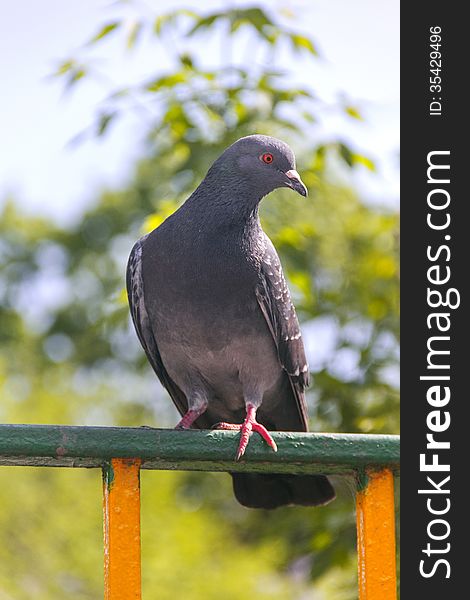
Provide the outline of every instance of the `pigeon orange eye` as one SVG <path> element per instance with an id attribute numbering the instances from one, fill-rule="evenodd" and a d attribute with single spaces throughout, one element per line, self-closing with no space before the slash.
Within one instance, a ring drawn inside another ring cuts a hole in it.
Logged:
<path id="1" fill-rule="evenodd" d="M 264 163 L 269 164 L 270 164 L 273 162 L 274 158 L 272 154 L 270 153 L 264 153 L 261 157 L 261 159 Z"/>

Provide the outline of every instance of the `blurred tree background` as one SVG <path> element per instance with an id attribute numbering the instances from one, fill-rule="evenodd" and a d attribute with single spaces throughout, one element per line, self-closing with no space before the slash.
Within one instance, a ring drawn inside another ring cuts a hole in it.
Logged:
<path id="1" fill-rule="evenodd" d="M 257 6 L 212 13 L 184 10 L 153 16 L 145 12 L 131 23 L 116 19 L 96 28 L 83 54 L 65 59 L 55 73 L 70 91 L 92 77 L 104 77 L 93 49 L 119 35 L 129 52 L 138 44 L 154 41 L 157 59 L 163 51 L 173 67 L 164 72 L 158 68 L 137 86 L 109 85 L 109 96 L 98 111 L 93 129 L 82 135 L 105 136 L 127 111 L 138 111 L 148 131 L 146 151 L 126 189 L 104 191 L 73 226 L 61 227 L 46 218 L 21 213 L 13 201 L 6 202 L 1 216 L 0 331 L 0 413 L 2 422 L 172 427 L 178 415 L 151 371 L 130 325 L 124 287 L 125 262 L 135 239 L 161 222 L 188 196 L 223 149 L 239 137 L 256 132 L 274 135 L 288 141 L 296 151 L 299 171 L 311 194 L 307 201 L 280 189 L 262 202 L 262 222 L 281 256 L 304 330 L 313 379 L 308 398 L 312 431 L 396 433 L 398 429 L 398 216 L 393 210 L 364 204 L 341 175 L 351 169 L 374 169 L 374 162 L 340 139 L 316 143 L 315 126 L 323 110 L 339 110 L 353 119 L 361 119 L 360 109 L 347 103 L 326 107 L 318 100 L 307 76 L 302 88 L 291 82 L 289 70 L 278 68 L 276 57 L 301 53 L 317 61 L 316 41 L 282 25 L 277 15 Z M 223 474 L 143 472 L 143 585 L 145 598 L 227 599 L 256 598 L 348 600 L 356 597 L 356 565 L 354 495 L 351 483 L 337 480 L 338 498 L 333 504 L 321 509 L 287 508 L 270 512 L 244 509 L 233 500 L 230 478 Z M 98 471 L 6 468 L 0 470 L 0 599 L 92 599 L 102 597 L 102 560 L 100 478 Z M 220 53 L 209 66 L 202 60 L 197 46 L 220 43 Z"/>

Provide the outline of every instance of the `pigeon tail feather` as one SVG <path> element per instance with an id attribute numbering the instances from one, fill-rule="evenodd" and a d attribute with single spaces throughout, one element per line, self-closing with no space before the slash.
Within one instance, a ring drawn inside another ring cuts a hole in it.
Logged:
<path id="1" fill-rule="evenodd" d="M 245 507 L 271 509 L 289 505 L 310 506 L 317 506 L 327 504 L 335 498 L 335 492 L 327 477 L 322 475 L 261 474 L 241 473 L 232 473 L 234 493 L 238 501 Z"/>

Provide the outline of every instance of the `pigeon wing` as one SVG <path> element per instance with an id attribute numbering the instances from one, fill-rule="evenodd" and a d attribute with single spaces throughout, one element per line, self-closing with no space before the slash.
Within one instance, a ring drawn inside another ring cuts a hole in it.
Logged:
<path id="1" fill-rule="evenodd" d="M 162 360 L 145 305 L 144 298 L 144 286 L 142 272 L 142 257 L 143 245 L 147 236 L 144 236 L 136 242 L 132 249 L 127 266 L 126 283 L 131 316 L 139 339 L 143 348 L 152 367 L 160 381 L 167 391 L 181 414 L 184 414 L 187 410 L 188 403 L 185 395 L 177 385 L 171 378 L 166 370 Z"/>
<path id="2" fill-rule="evenodd" d="M 278 255 L 271 242 L 266 235 L 266 249 L 262 258 L 260 282 L 256 289 L 257 300 L 270 330 L 277 348 L 279 360 L 289 379 L 296 402 L 300 418 L 305 430 L 308 429 L 308 419 L 304 391 L 309 382 L 309 372 L 298 320 Z"/>

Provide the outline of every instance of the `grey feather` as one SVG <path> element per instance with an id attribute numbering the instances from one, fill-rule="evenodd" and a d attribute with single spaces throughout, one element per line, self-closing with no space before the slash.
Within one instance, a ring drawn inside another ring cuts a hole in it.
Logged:
<path id="1" fill-rule="evenodd" d="M 137 335 L 151 365 L 160 381 L 167 391 L 180 412 L 183 413 L 187 410 L 187 401 L 185 396 L 168 375 L 164 367 L 150 323 L 144 300 L 144 284 L 142 274 L 142 247 L 147 236 L 144 236 L 136 242 L 131 251 L 127 267 L 126 280 L 128 295 L 128 300 L 132 319 Z"/>
<path id="2" fill-rule="evenodd" d="M 299 411 L 304 431 L 308 429 L 308 419 L 304 391 L 309 383 L 309 372 L 300 327 L 296 313 L 277 253 L 270 239 L 265 235 L 265 251 L 261 258 L 261 280 L 256 289 L 257 298 L 262 312 L 269 326 L 270 331 L 276 344 L 280 363 L 288 375 Z"/>

